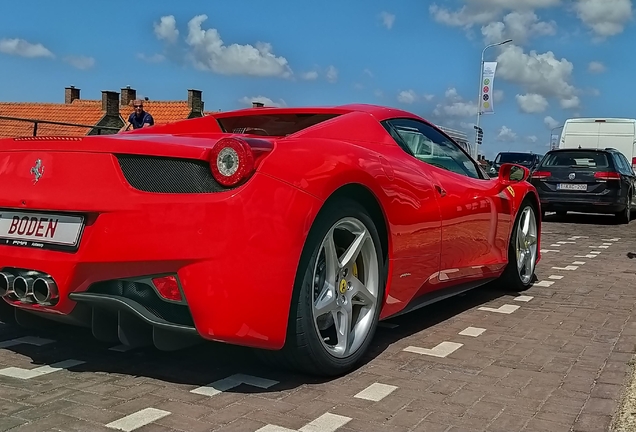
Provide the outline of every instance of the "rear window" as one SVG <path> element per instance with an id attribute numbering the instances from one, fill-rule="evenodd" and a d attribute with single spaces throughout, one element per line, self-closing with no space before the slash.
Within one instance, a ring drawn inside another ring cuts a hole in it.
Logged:
<path id="1" fill-rule="evenodd" d="M 502 164 L 507 163 L 511 163 L 523 165 L 532 165 L 536 158 L 536 155 L 527 153 L 499 153 L 494 163 Z"/>
<path id="2" fill-rule="evenodd" d="M 607 155 L 602 152 L 576 151 L 566 151 L 564 152 L 557 152 L 548 154 L 543 161 L 541 165 L 545 167 L 570 167 L 574 168 L 578 167 L 593 168 L 597 167 L 604 168 L 608 167 L 609 163 Z"/>
<path id="3" fill-rule="evenodd" d="M 316 114 L 308 113 L 306 114 L 276 114 L 254 115 L 240 115 L 232 117 L 221 118 L 217 118 L 217 121 L 224 132 L 228 133 L 249 134 L 269 136 L 287 136 L 330 119 L 338 116 L 338 114 Z"/>

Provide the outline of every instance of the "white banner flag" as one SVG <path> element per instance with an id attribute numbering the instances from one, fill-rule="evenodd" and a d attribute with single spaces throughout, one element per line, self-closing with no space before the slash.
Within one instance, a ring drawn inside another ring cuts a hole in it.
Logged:
<path id="1" fill-rule="evenodd" d="M 484 62 L 481 84 L 480 111 L 483 114 L 494 114 L 494 104 L 493 87 L 497 62 Z"/>

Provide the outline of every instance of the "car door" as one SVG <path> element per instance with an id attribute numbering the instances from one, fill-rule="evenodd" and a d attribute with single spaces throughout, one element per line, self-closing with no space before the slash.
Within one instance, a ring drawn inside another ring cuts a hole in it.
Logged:
<path id="1" fill-rule="evenodd" d="M 424 122 L 413 119 L 401 118 L 385 121 L 405 140 L 401 145 L 408 147 L 413 158 L 417 160 L 420 168 L 425 175 L 433 179 L 442 219 L 442 242 L 439 280 L 448 284 L 467 282 L 471 279 L 479 278 L 500 270 L 507 260 L 507 242 L 510 224 L 510 199 L 497 180 L 488 178 L 481 173 L 476 164 L 462 149 L 447 136 Z M 418 141 L 408 137 L 415 130 L 421 135 Z"/>
<path id="2" fill-rule="evenodd" d="M 622 177 L 621 181 L 623 184 L 622 186 L 627 190 L 634 190 L 635 185 L 636 181 L 636 175 L 631 165 L 623 154 L 619 152 L 613 152 L 616 167 L 618 168 L 620 173 Z M 634 205 L 634 194 L 631 195 L 632 200 L 631 204 Z"/>

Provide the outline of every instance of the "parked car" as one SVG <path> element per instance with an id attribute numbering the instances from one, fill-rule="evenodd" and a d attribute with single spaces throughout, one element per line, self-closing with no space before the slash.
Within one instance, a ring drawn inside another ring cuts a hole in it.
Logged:
<path id="1" fill-rule="evenodd" d="M 503 163 L 497 179 L 489 179 L 472 158 L 445 133 L 411 112 L 363 104 L 323 108 L 258 108 L 219 113 L 112 135 L 73 137 L 28 137 L 2 140 L 0 180 L 0 296 L 14 308 L 17 323 L 30 323 L 34 315 L 86 326 L 97 339 L 134 346 L 155 344 L 159 349 L 177 349 L 206 339 L 251 347 L 265 359 L 313 374 L 331 376 L 350 371 L 369 350 L 378 322 L 499 279 L 504 290 L 521 291 L 531 286 L 540 253 L 539 199 L 526 167 Z"/>
<path id="2" fill-rule="evenodd" d="M 620 151 L 611 148 L 603 149 L 587 149 L 557 149 L 549 151 L 535 171 L 531 175 L 531 182 L 539 193 L 543 214 L 547 211 L 555 211 L 559 214 L 563 215 L 570 211 L 593 213 L 615 214 L 623 224 L 631 221 L 631 209 L 634 204 L 634 189 L 636 178 L 632 165 Z"/>
<path id="3" fill-rule="evenodd" d="M 573 118 L 565 121 L 559 143 L 559 148 L 567 148 L 571 149 L 584 148 L 595 148 L 602 149 L 610 147 L 620 151 L 627 159 L 632 167 L 636 170 L 636 119 L 616 118 Z"/>
<path id="4" fill-rule="evenodd" d="M 517 164 L 525 166 L 531 171 L 533 171 L 542 159 L 542 155 L 524 152 L 499 152 L 490 168 L 489 174 L 496 177 L 502 164 L 509 163 Z"/>

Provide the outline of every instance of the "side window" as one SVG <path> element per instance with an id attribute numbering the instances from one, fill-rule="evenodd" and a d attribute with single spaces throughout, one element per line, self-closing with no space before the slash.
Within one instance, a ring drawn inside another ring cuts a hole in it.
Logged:
<path id="1" fill-rule="evenodd" d="M 464 176 L 480 179 L 484 178 L 480 173 L 473 160 L 468 157 L 457 144 L 432 127 L 422 122 L 411 119 L 393 119 L 383 122 L 385 127 L 402 148 L 407 149 L 416 158 L 421 161 L 437 167 L 445 169 Z"/>
<path id="2" fill-rule="evenodd" d="M 623 169 L 624 169 L 625 174 L 629 175 L 633 175 L 633 169 L 631 165 L 627 159 L 622 153 L 618 153 L 618 155 L 621 160 L 624 167 Z"/>

